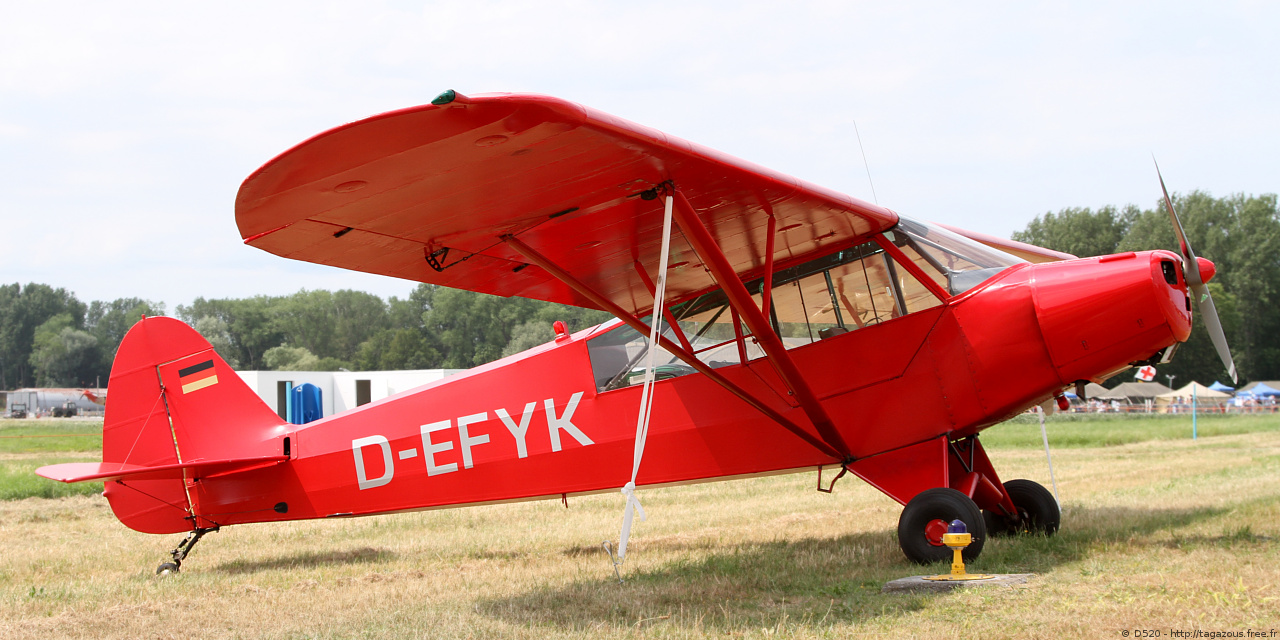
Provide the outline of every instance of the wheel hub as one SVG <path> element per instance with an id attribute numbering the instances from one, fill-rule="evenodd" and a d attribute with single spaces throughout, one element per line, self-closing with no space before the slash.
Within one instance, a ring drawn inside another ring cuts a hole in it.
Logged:
<path id="1" fill-rule="evenodd" d="M 925 537 L 929 544 L 935 546 L 944 546 L 943 539 L 943 535 L 947 533 L 948 527 L 948 523 L 941 519 L 934 519 L 925 525 Z"/>

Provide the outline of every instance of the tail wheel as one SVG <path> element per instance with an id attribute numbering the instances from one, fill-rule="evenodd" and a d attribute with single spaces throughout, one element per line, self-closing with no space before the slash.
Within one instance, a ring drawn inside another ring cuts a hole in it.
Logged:
<path id="1" fill-rule="evenodd" d="M 1016 521 L 1001 514 L 989 511 L 983 511 L 987 532 L 991 535 L 1003 536 L 1024 533 L 1052 535 L 1059 529 L 1061 516 L 1059 507 L 1055 498 L 1045 487 L 1031 480 L 1015 479 L 1003 484 L 1016 508 L 1019 516 Z"/>
<path id="2" fill-rule="evenodd" d="M 963 552 L 963 558 L 967 561 L 972 561 L 980 555 L 986 536 L 986 527 L 982 512 L 972 500 L 961 492 L 948 488 L 934 488 L 920 493 L 909 501 L 901 514 L 898 526 L 899 545 L 908 559 L 919 564 L 927 564 L 952 560 L 952 551 L 942 543 L 942 535 L 946 533 L 948 523 L 957 519 L 963 521 L 972 537 L 972 542 Z"/>

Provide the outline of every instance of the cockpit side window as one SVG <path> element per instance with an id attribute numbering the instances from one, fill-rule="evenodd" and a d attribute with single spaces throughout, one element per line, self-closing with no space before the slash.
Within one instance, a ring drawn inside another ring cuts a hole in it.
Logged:
<path id="1" fill-rule="evenodd" d="M 852 331 L 856 331 L 915 312 L 937 306 L 943 302 L 913 275 L 913 270 L 897 264 L 878 242 L 870 241 L 773 273 L 768 321 L 788 350 Z M 765 354 L 729 305 L 724 291 L 716 290 L 670 307 L 682 336 L 666 326 L 663 334 L 674 342 L 687 341 L 695 357 L 714 369 L 759 358 Z M 643 377 L 648 338 L 626 325 L 589 340 L 588 348 L 598 390 L 605 391 L 640 383 Z M 887 235 L 924 273 L 935 274 L 941 286 L 948 282 L 934 262 L 903 234 Z M 694 369 L 660 348 L 655 377 L 661 380 L 693 373 Z M 764 278 L 758 278 L 744 283 L 758 308 L 762 308 Z"/>
<path id="2" fill-rule="evenodd" d="M 672 311 L 683 337 L 664 322 L 662 329 L 664 337 L 680 345 L 682 338 L 688 342 L 695 357 L 713 369 L 741 362 L 743 352 L 749 360 L 764 354 L 753 341 L 740 342 L 737 335 L 750 336 L 748 329 L 740 323 L 736 331 L 734 325 L 737 317 L 729 306 L 727 296 L 721 291 L 713 291 L 698 298 L 673 306 Z M 588 351 L 598 391 L 606 391 L 638 384 L 642 381 L 649 342 L 648 335 L 639 333 L 629 326 L 620 326 L 588 341 Z M 663 380 L 694 373 L 694 369 L 659 345 L 655 361 L 655 379 Z M 647 325 L 652 321 L 650 316 L 641 320 Z"/>
<path id="3" fill-rule="evenodd" d="M 913 276 L 911 271 L 900 266 L 875 242 L 870 242 L 776 274 L 774 288 L 774 320 L 785 345 L 789 348 L 867 327 L 911 313 L 940 305 L 941 301 Z"/>
<path id="4" fill-rule="evenodd" d="M 642 380 L 646 363 L 644 358 L 648 350 L 648 335 L 639 333 L 629 326 L 623 325 L 590 339 L 588 343 L 588 352 L 598 392 L 629 386 Z M 655 373 L 658 380 L 686 375 L 695 371 L 659 345 L 655 360 Z M 674 339 L 671 330 L 668 326 L 663 333 L 665 337 Z M 647 324 L 651 319 L 647 317 L 642 320 Z M 634 379 L 638 371 L 641 380 Z"/>

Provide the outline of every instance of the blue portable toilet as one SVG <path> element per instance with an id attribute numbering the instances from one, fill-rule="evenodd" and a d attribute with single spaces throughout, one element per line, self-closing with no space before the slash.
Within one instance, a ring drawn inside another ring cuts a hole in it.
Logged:
<path id="1" fill-rule="evenodd" d="M 290 423 L 297 424 L 305 424 L 323 417 L 322 390 L 309 382 L 295 387 L 291 390 L 288 410 Z"/>

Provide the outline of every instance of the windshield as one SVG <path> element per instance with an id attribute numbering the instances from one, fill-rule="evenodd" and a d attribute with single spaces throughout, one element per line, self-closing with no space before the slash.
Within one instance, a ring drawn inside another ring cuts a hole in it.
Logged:
<path id="1" fill-rule="evenodd" d="M 894 230 L 885 234 L 915 262 L 947 289 L 951 295 L 959 295 L 1007 268 L 1026 261 L 1001 251 L 987 246 L 933 224 L 901 218 Z"/>

